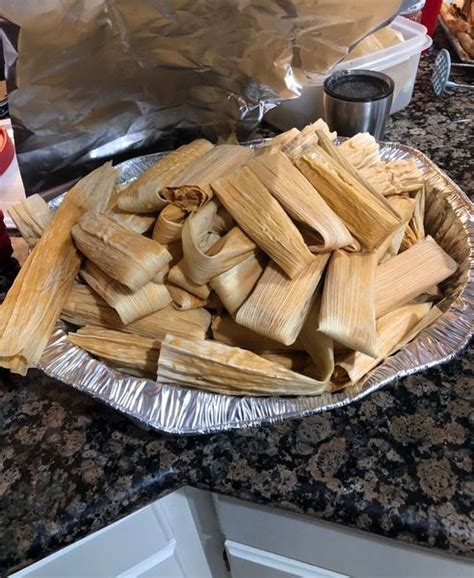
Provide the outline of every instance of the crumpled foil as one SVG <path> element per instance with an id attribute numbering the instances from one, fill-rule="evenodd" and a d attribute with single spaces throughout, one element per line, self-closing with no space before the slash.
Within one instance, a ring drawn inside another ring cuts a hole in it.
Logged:
<path id="1" fill-rule="evenodd" d="M 299 96 L 306 73 L 327 71 L 347 54 L 348 48 L 375 29 L 391 20 L 401 6 L 402 0 L 126 0 L 44 0 L 38 1 L 0 0 L 0 30 L 5 48 L 6 76 L 19 164 L 27 194 L 38 192 L 82 175 L 105 159 L 135 152 L 159 143 L 159 150 L 167 150 L 199 136 L 228 139 L 235 135 L 242 141 L 269 110 L 282 100 Z M 12 39 L 18 31 L 8 31 L 1 18 L 20 27 L 18 52 Z"/>
<path id="2" fill-rule="evenodd" d="M 374 369 L 357 384 L 336 393 L 310 397 L 236 397 L 209 393 L 172 385 L 161 386 L 151 380 L 125 376 L 92 357 L 85 351 L 67 341 L 64 324 L 59 324 L 42 357 L 40 367 L 45 373 L 90 395 L 125 414 L 143 426 L 174 434 L 210 433 L 235 428 L 243 428 L 316 413 L 347 405 L 399 378 L 428 368 L 451 359 L 466 345 L 472 333 L 474 318 L 474 283 L 472 275 L 473 267 L 474 234 L 472 204 L 458 186 L 418 150 L 398 144 L 386 143 L 381 145 L 381 153 L 384 160 L 413 158 L 425 174 L 427 194 L 425 220 L 426 231 L 459 263 L 459 270 L 444 285 L 443 315 L 403 349 Z M 135 178 L 162 155 L 157 154 L 133 159 L 119 165 L 119 182 L 127 182 Z"/>

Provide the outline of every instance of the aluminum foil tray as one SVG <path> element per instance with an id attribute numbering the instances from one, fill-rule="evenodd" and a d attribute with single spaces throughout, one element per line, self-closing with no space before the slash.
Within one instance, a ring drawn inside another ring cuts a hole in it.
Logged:
<path id="1" fill-rule="evenodd" d="M 66 340 L 65 325 L 59 323 L 41 359 L 40 368 L 47 374 L 109 405 L 146 427 L 173 434 L 190 434 L 215 432 L 235 428 L 243 428 L 290 418 L 299 417 L 340 407 L 359 399 L 397 379 L 449 360 L 465 346 L 471 335 L 474 316 L 474 285 L 472 277 L 474 234 L 472 204 L 459 187 L 418 150 L 394 143 L 382 143 L 381 152 L 384 160 L 392 160 L 413 157 L 419 167 L 424 170 L 427 184 L 426 229 L 459 264 L 459 270 L 444 288 L 443 315 L 406 347 L 373 370 L 359 383 L 340 392 L 312 397 L 237 397 L 208 393 L 187 388 L 168 385 L 161 386 L 151 380 L 126 376 L 110 368 Z M 135 178 L 162 155 L 153 154 L 126 161 L 119 165 L 119 181 L 125 183 Z M 60 197 L 50 202 L 52 208 L 62 201 Z"/>

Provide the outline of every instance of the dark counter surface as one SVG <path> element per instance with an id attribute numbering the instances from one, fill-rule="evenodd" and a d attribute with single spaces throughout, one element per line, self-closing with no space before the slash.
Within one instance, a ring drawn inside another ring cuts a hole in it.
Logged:
<path id="1" fill-rule="evenodd" d="M 0 572 L 8 572 L 27 565 L 186 484 L 248 500 L 271 505 L 457 555 L 474 557 L 474 523 L 472 515 L 472 451 L 469 420 L 473 395 L 473 348 L 448 364 L 398 381 L 350 406 L 311 417 L 246 430 L 205 436 L 177 437 L 141 430 L 125 417 L 61 383 L 32 370 L 25 379 L 0 372 Z M 470 194 L 472 187 L 472 151 L 467 121 L 472 114 L 472 96 L 464 91 L 448 91 L 441 100 L 435 100 L 428 78 L 431 56 L 423 57 L 411 105 L 391 119 L 386 139 L 413 145 L 427 154 Z M 0 293 L 5 290 L 15 271 L 0 272 Z"/>

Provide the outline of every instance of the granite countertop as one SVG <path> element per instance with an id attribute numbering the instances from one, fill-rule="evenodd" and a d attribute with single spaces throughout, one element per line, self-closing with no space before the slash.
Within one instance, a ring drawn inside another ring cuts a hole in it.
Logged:
<path id="1" fill-rule="evenodd" d="M 239 431 L 204 436 L 180 437 L 145 431 L 115 411 L 35 370 L 23 378 L 0 372 L 0 429 L 2 433 L 0 460 L 0 572 L 12 571 L 35 561 L 186 484 L 259 503 L 268 504 L 411 543 L 469 557 L 474 555 L 474 524 L 472 514 L 472 452 L 469 443 L 469 418 L 472 399 L 473 348 L 447 364 L 401 380 L 350 406 L 311 417 Z M 431 56 L 423 57 L 411 106 L 391 118 L 387 138 L 421 148 L 469 193 L 472 187 L 472 162 L 467 133 L 467 119 L 472 101 L 466 91 L 448 91 L 441 100 L 435 100 L 429 82 Z M 15 271 L 13 267 L 0 275 L 0 292 L 5 290 Z"/>

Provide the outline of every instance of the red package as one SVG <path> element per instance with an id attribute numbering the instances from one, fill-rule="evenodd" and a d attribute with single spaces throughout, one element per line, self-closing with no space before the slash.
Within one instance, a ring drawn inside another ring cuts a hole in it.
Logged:
<path id="1" fill-rule="evenodd" d="M 12 256 L 13 250 L 4 222 L 4 216 L 2 211 L 0 209 L 0 267 L 7 262 L 6 261 Z"/>
<path id="2" fill-rule="evenodd" d="M 422 12 L 421 20 L 421 24 L 426 26 L 428 34 L 432 37 L 436 25 L 442 2 L 442 0 L 427 0 Z"/>
<path id="3" fill-rule="evenodd" d="M 4 127 L 0 127 L 0 176 L 4 173 L 10 165 L 13 159 L 14 155 L 14 147 L 12 142 L 8 135 L 7 131 Z"/>

